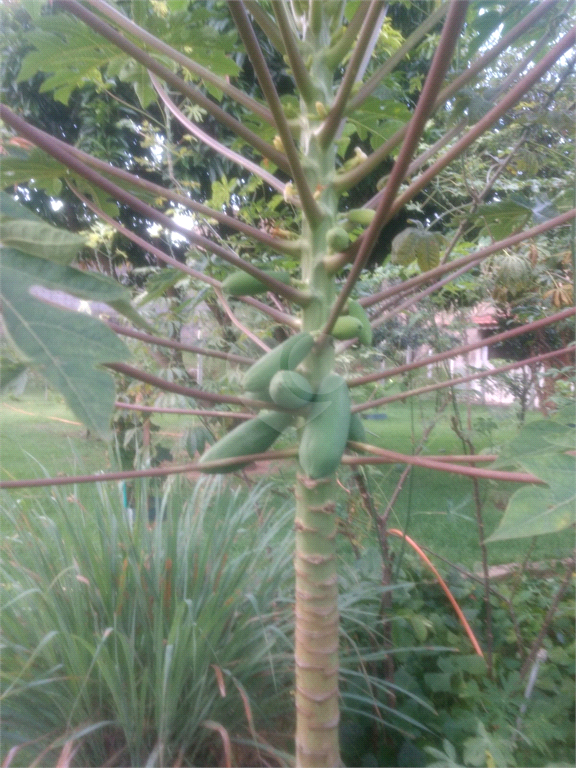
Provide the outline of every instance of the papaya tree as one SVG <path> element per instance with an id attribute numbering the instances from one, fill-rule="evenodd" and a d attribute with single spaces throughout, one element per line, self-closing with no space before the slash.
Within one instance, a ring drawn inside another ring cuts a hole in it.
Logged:
<path id="1" fill-rule="evenodd" d="M 113 371 L 191 399 L 199 414 L 236 416 L 241 423 L 216 441 L 195 464 L 158 470 L 156 474 L 199 469 L 210 474 L 236 471 L 256 459 L 295 460 L 295 649 L 296 765 L 340 766 L 338 679 L 337 473 L 339 466 L 401 462 L 474 477 L 549 485 L 537 495 L 546 508 L 542 532 L 572 524 L 565 506 L 555 504 L 553 480 L 518 463 L 514 471 L 463 466 L 440 458 L 411 457 L 367 444 L 360 414 L 390 398 L 362 402 L 354 396 L 362 385 L 456 356 L 484 343 L 460 347 L 396 368 L 344 379 L 338 355 L 371 343 L 373 329 L 498 253 L 517 255 L 554 229 L 561 239 L 576 216 L 573 200 L 560 197 L 544 216 L 525 209 L 504 234 L 474 244 L 498 180 L 525 145 L 521 142 L 490 167 L 486 179 L 445 219 L 428 219 L 424 202 L 465 157 L 483 152 L 482 138 L 506 125 L 512 110 L 548 77 L 550 96 L 566 70 L 576 35 L 563 0 L 496 4 L 461 0 L 388 4 L 380 0 L 235 0 L 225 3 L 185 1 L 108 3 L 103 0 L 54 0 L 43 11 L 37 3 L 21 3 L 31 22 L 18 82 L 42 75 L 40 90 L 65 104 L 89 82 L 104 97 L 120 84 L 134 93 L 134 125 L 155 155 L 169 154 L 168 173 L 136 173 L 131 159 L 114 163 L 34 124 L 40 122 L 5 104 L 0 107 L 4 138 L 3 189 L 43 189 L 56 199 L 64 183 L 86 209 L 156 260 L 206 286 L 206 293 L 262 354 L 258 360 L 161 337 L 130 303 L 130 291 L 107 277 L 71 265 L 82 244 L 77 235 L 53 231 L 5 193 L 3 208 L 3 308 L 5 328 L 26 361 L 37 364 L 91 429 L 106 434 L 114 406 Z M 178 348 L 244 365 L 243 390 L 232 394 L 168 380 L 129 364 L 122 336 L 132 336 L 158 348 Z M 391 259 L 416 266 L 412 277 L 360 297 L 356 292 L 358 280 L 377 255 L 389 222 L 407 209 L 422 215 L 418 226 L 405 226 L 394 238 Z M 230 180 L 215 178 L 210 199 L 198 200 L 195 186 L 178 177 L 178 146 L 187 141 L 202 147 L 203 157 L 236 175 L 225 200 L 214 192 Z M 39 283 L 109 303 L 125 320 L 106 323 L 41 305 L 28 290 Z M 234 306 L 245 305 L 282 331 L 282 341 L 272 348 L 234 315 Z M 575 310 L 566 306 L 552 315 L 496 336 L 490 343 L 567 320 Z M 28 485 L 118 479 L 139 475 L 136 471 L 28 481 Z M 270 448 L 289 425 L 296 428 L 297 444 L 277 452 Z M 485 85 L 501 59 L 506 73 L 496 88 Z M 159 122 L 172 125 L 171 137 L 149 129 Z M 192 229 L 173 214 L 186 211 L 195 220 Z M 173 242 L 187 242 L 186 254 L 170 252 Z M 166 233 L 164 246 L 151 236 L 153 226 Z M 127 224 L 126 209 L 138 219 L 138 233 Z M 246 202 L 254 198 L 263 212 L 260 220 Z M 462 380 L 452 379 L 426 388 L 452 386 Z"/>

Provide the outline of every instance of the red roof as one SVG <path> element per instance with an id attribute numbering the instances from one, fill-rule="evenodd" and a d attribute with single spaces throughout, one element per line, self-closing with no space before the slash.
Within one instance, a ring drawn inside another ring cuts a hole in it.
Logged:
<path id="1" fill-rule="evenodd" d="M 474 324 L 489 327 L 487 326 L 494 327 L 498 325 L 495 315 L 485 314 L 483 315 L 472 316 L 471 320 Z"/>

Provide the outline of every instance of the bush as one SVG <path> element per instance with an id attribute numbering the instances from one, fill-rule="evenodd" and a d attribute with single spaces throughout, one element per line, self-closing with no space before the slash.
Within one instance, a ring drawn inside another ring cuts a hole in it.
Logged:
<path id="1" fill-rule="evenodd" d="M 78 498 L 51 488 L 33 513 L 20 513 L 18 502 L 4 496 L 7 520 L 3 545 L 3 755 L 13 747 L 9 765 L 30 765 L 35 758 L 44 766 L 61 755 L 77 753 L 75 759 L 79 765 L 121 765 L 172 764 L 183 757 L 203 766 L 214 762 L 214 729 L 223 724 L 222 738 L 248 732 L 250 714 L 258 721 L 281 715 L 290 704 L 288 675 L 290 667 L 287 619 L 291 623 L 282 595 L 291 575 L 292 546 L 286 505 L 270 510 L 270 489 L 259 485 L 246 494 L 223 489 L 219 480 L 201 479 L 186 500 L 187 481 L 176 481 L 162 499 L 156 523 L 150 527 L 145 507 L 131 524 L 113 485 L 99 485 L 99 503 L 87 510 Z M 145 498 L 145 487 L 136 495 Z"/>

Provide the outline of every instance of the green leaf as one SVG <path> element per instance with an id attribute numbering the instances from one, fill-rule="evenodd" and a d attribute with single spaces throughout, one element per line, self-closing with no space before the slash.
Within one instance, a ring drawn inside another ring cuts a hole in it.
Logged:
<path id="1" fill-rule="evenodd" d="M 84 238 L 78 235 L 61 230 L 41 221 L 31 221 L 23 219 L 12 219 L 2 222 L 1 240 L 3 245 L 13 247 L 27 254 L 47 259 L 62 264 L 69 264 L 84 245 Z"/>
<path id="2" fill-rule="evenodd" d="M 1 355 L 0 360 L 0 391 L 4 391 L 9 385 L 17 380 L 27 368 L 26 364 L 19 362 L 15 362 L 9 358 Z"/>
<path id="3" fill-rule="evenodd" d="M 211 433 L 203 426 L 197 426 L 192 428 L 186 433 L 185 441 L 186 451 L 191 458 L 195 458 L 197 454 L 203 454 L 207 442 L 211 443 L 215 441 Z"/>
<path id="4" fill-rule="evenodd" d="M 416 258 L 420 269 L 425 272 L 439 265 L 440 257 L 440 248 L 443 242 L 443 237 L 437 233 L 424 232 L 416 243 Z"/>
<path id="5" fill-rule="evenodd" d="M 66 14 L 55 14 L 37 19 L 37 28 L 26 36 L 28 43 L 34 47 L 23 59 L 17 82 L 30 79 L 39 72 L 49 74 L 40 87 L 41 92 L 53 90 L 55 99 L 67 104 L 72 91 L 85 85 L 87 81 L 97 81 L 102 84 L 100 68 L 108 63 L 110 59 L 118 55 L 118 50 L 114 45 L 95 35 L 91 29 L 74 17 Z"/>
<path id="6" fill-rule="evenodd" d="M 548 483 L 548 487 L 532 486 L 524 487 L 515 492 L 511 498 L 497 530 L 485 541 L 490 542 L 499 540 L 528 537 L 560 531 L 576 523 L 575 505 L 576 501 L 576 490 L 574 481 L 576 466 L 576 457 L 557 453 L 553 454 L 535 454 L 521 458 L 520 463 L 525 470 L 535 475 Z"/>
<path id="7" fill-rule="evenodd" d="M 60 309 L 34 298 L 29 292 L 34 283 L 65 290 L 84 297 L 109 301 L 111 292 L 109 283 L 93 275 L 24 254 L 12 248 L 1 248 L 0 253 L 2 272 L 2 291 L 3 317 L 7 332 L 16 347 L 24 357 L 39 368 L 43 374 L 63 395 L 72 411 L 92 430 L 103 436 L 108 434 L 115 396 L 114 382 L 111 374 L 99 367 L 100 363 L 124 361 L 130 356 L 129 350 L 106 326 L 89 316 Z"/>
<path id="8" fill-rule="evenodd" d="M 520 196 L 512 196 L 504 200 L 483 205 L 478 208 L 478 213 L 480 220 L 485 225 L 481 232 L 481 236 L 489 236 L 495 241 L 503 239 L 514 233 L 523 229 L 532 216 L 532 207 L 528 200 Z"/>
<path id="9" fill-rule="evenodd" d="M 1 167 L 1 182 L 3 187 L 25 183 L 32 182 L 36 188 L 43 189 L 50 194 L 57 195 L 61 189 L 61 178 L 67 176 L 68 169 L 39 148 L 35 148 L 26 154 L 21 151 L 3 156 Z"/>
<path id="10" fill-rule="evenodd" d="M 410 227 L 397 234 L 392 242 L 391 253 L 391 262 L 405 266 L 409 266 L 416 259 L 420 268 L 423 272 L 433 268 L 439 264 L 441 244 L 445 241 L 443 237 L 437 233 L 429 232 L 420 227 L 416 228 Z"/>
<path id="11" fill-rule="evenodd" d="M 412 615 L 409 619 L 411 625 L 415 636 L 418 641 L 422 643 L 425 642 L 428 635 L 429 622 L 428 622 L 419 615 Z"/>
<path id="12" fill-rule="evenodd" d="M 42 219 L 8 193 L 0 189 L 0 222 L 4 222 L 13 219 L 21 219 L 38 223 L 44 223 Z"/>
<path id="13" fill-rule="evenodd" d="M 452 681 L 452 674 L 443 672 L 441 673 L 424 673 L 424 680 L 432 692 L 450 692 L 452 689 L 451 679 Z"/>
<path id="14" fill-rule="evenodd" d="M 573 427 L 547 419 L 540 419 L 524 426 L 516 438 L 509 443 L 506 454 L 510 457 L 516 458 L 548 452 L 552 449 L 558 450 L 562 448 L 567 450 L 575 448 L 575 431 Z"/>
<path id="15" fill-rule="evenodd" d="M 456 666 L 460 669 L 469 673 L 469 674 L 482 676 L 486 674 L 486 670 L 487 668 L 485 659 L 477 654 L 458 654 L 455 658 Z"/>
<path id="16" fill-rule="evenodd" d="M 475 737 L 470 737 L 464 741 L 464 763 L 469 766 L 488 766 L 492 768 L 503 768 L 517 765 L 511 754 L 509 745 L 505 739 L 497 736 L 488 734 L 483 723 L 479 721 L 477 731 L 478 735 Z"/>
<path id="17" fill-rule="evenodd" d="M 157 94 L 151 83 L 148 72 L 143 65 L 128 57 L 122 57 L 118 75 L 119 79 L 128 83 L 132 83 L 133 87 L 142 107 L 146 108 L 152 103 L 157 101 Z M 110 75 L 110 66 L 108 69 Z"/>

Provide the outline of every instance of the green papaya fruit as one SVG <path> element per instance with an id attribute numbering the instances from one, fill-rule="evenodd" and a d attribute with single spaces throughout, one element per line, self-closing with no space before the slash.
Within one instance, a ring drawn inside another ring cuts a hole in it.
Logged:
<path id="1" fill-rule="evenodd" d="M 356 412 L 352 412 L 351 415 L 348 436 L 348 440 L 359 442 L 366 442 L 366 434 L 363 422 L 360 415 Z"/>
<path id="2" fill-rule="evenodd" d="M 301 467 L 307 476 L 313 479 L 320 479 L 333 473 L 339 464 L 348 439 L 351 415 L 350 410 L 350 396 L 345 380 L 335 373 L 330 373 L 322 381 L 316 394 L 304 427 L 299 448 L 299 459 Z"/>
<path id="3" fill-rule="evenodd" d="M 237 457 L 241 459 L 238 462 L 221 468 L 205 469 L 204 472 L 214 474 L 233 472 L 247 465 L 250 461 L 242 461 L 241 457 L 252 454 L 265 452 L 288 426 L 292 419 L 291 415 L 276 411 L 262 410 L 258 416 L 235 427 L 206 451 L 199 460 L 200 465 L 209 462 Z"/>
<path id="4" fill-rule="evenodd" d="M 349 299 L 348 306 L 349 315 L 358 319 L 362 325 L 362 329 L 358 336 L 360 343 L 366 346 L 372 346 L 373 338 L 373 332 L 369 318 L 361 304 L 357 301 L 353 299 Z"/>
<path id="5" fill-rule="evenodd" d="M 256 278 L 241 270 L 238 270 L 228 275 L 222 283 L 222 289 L 225 294 L 232 296 L 253 296 L 270 290 L 265 284 Z M 262 270 L 271 277 L 285 284 L 289 284 L 290 280 L 290 274 L 285 271 L 280 271 Z"/>
<path id="6" fill-rule="evenodd" d="M 335 226 L 327 231 L 326 236 L 327 244 L 331 252 L 339 252 L 344 250 L 349 246 L 350 242 L 349 235 L 343 227 L 339 226 Z"/>
<path id="7" fill-rule="evenodd" d="M 270 396 L 273 402 L 279 406 L 288 409 L 294 410 L 302 408 L 309 404 L 312 399 L 314 394 L 308 380 L 303 376 L 295 371 L 287 370 L 279 370 L 272 378 L 270 382 L 269 391 Z"/>
<path id="8" fill-rule="evenodd" d="M 245 390 L 255 392 L 268 389 L 270 381 L 275 373 L 280 370 L 294 370 L 308 354 L 312 348 L 314 340 L 309 332 L 301 332 L 291 337 L 267 353 L 252 365 L 244 374 L 243 385 Z"/>
<path id="9" fill-rule="evenodd" d="M 351 209 L 346 212 L 346 216 L 349 221 L 355 223 L 360 224 L 365 226 L 370 224 L 374 218 L 375 214 L 375 210 L 367 208 L 357 208 L 355 209 Z"/>
<path id="10" fill-rule="evenodd" d="M 335 338 L 341 340 L 345 340 L 358 337 L 363 329 L 362 321 L 350 314 L 341 316 L 338 318 L 330 334 Z"/>

